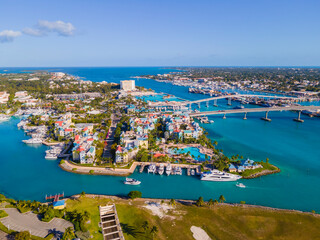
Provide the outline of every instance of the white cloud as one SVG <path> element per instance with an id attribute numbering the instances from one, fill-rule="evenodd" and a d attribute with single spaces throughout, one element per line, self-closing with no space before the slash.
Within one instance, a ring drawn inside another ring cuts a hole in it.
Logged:
<path id="1" fill-rule="evenodd" d="M 3 30 L 5 31 L 0 32 L 0 43 L 11 42 L 17 37 L 21 36 L 21 32 L 19 31 L 7 30 Z"/>
<path id="2" fill-rule="evenodd" d="M 45 34 L 44 32 L 38 29 L 29 28 L 25 28 L 24 30 L 23 28 L 23 33 L 27 35 L 39 37 L 44 36 Z"/>
<path id="3" fill-rule="evenodd" d="M 68 23 L 61 21 L 50 22 L 45 20 L 40 20 L 35 28 L 25 28 L 22 33 L 32 36 L 38 36 L 36 37 L 46 36 L 48 33 L 52 32 L 56 33 L 60 36 L 64 36 L 66 37 L 74 35 L 75 27 L 70 23 Z"/>

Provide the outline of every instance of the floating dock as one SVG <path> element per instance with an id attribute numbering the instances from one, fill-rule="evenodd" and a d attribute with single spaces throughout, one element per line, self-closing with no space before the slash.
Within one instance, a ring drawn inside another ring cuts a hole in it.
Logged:
<path id="1" fill-rule="evenodd" d="M 144 164 L 143 163 L 140 167 L 139 172 L 142 173 L 143 172 L 146 165 Z"/>

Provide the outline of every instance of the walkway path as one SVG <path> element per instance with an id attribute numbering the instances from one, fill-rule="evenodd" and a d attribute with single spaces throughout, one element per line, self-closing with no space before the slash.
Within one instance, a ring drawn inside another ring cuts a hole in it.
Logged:
<path id="1" fill-rule="evenodd" d="M 89 167 L 76 165 L 71 162 L 72 161 L 65 160 L 64 163 L 60 164 L 60 167 L 65 170 L 71 172 L 82 174 L 91 174 L 90 172 L 90 171 L 94 171 L 91 175 L 110 175 L 123 176 L 127 176 L 133 173 L 136 167 L 137 166 L 141 164 L 137 162 L 133 163 L 130 168 L 126 169 L 121 169 L 117 168 L 113 169 L 114 168 L 94 167 Z"/>
<path id="2" fill-rule="evenodd" d="M 0 231 L 0 240 L 11 240 L 9 239 L 14 240 L 14 237 L 2 231 Z"/>
<path id="3" fill-rule="evenodd" d="M 7 227 L 12 230 L 14 230 L 19 232 L 24 231 L 29 231 L 33 235 L 41 237 L 45 237 L 50 233 L 54 231 L 61 236 L 65 230 L 65 229 L 69 227 L 73 227 L 73 224 L 63 219 L 55 218 L 49 222 L 44 222 L 39 220 L 37 215 L 31 212 L 24 213 L 20 213 L 17 209 L 13 208 L 3 208 L 3 210 L 8 213 L 9 216 L 0 219 L 0 222 Z"/>
<path id="4" fill-rule="evenodd" d="M 114 170 L 113 168 L 93 167 L 80 166 L 75 164 L 68 160 L 65 160 L 64 163 L 63 163 L 59 165 L 63 170 L 80 174 L 101 175 L 106 175 L 123 176 L 127 176 L 131 174 L 135 171 L 136 167 L 139 166 L 143 165 L 147 166 L 151 164 L 151 162 L 133 162 L 129 169 L 115 168 Z M 179 164 L 171 164 L 172 167 L 176 167 L 178 166 L 182 168 L 192 168 L 196 169 L 199 168 L 199 165 Z M 158 167 L 161 163 L 153 163 Z M 94 172 L 92 173 L 89 172 L 93 170 Z M 166 163 L 163 163 L 165 165 L 166 167 Z"/>

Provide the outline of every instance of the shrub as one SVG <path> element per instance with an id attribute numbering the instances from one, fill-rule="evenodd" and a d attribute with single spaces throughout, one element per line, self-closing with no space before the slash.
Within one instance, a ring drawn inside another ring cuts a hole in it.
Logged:
<path id="1" fill-rule="evenodd" d="M 128 195 L 128 196 L 130 199 L 141 198 L 142 197 L 142 193 L 139 191 L 130 191 Z"/>
<path id="2" fill-rule="evenodd" d="M 76 171 L 78 169 L 76 168 L 72 168 L 72 171 Z"/>
<path id="3" fill-rule="evenodd" d="M 93 174 L 94 172 L 94 170 L 90 170 L 89 173 L 89 174 Z"/>
<path id="4" fill-rule="evenodd" d="M 240 204 L 245 204 L 247 202 L 244 201 L 240 201 Z"/>
<path id="5" fill-rule="evenodd" d="M 30 233 L 27 231 L 22 231 L 24 232 L 20 232 L 15 235 L 14 239 L 17 240 L 27 240 L 31 239 Z"/>
<path id="6" fill-rule="evenodd" d="M 4 210 L 0 210 L 0 218 L 2 218 L 8 216 L 8 215 Z"/>
<path id="7" fill-rule="evenodd" d="M 55 216 L 55 214 L 54 210 L 50 207 L 47 209 L 48 210 L 44 212 L 43 215 L 42 221 L 47 222 L 51 221 Z"/>
<path id="8" fill-rule="evenodd" d="M 65 160 L 61 160 L 60 163 L 60 164 L 64 164 L 65 162 Z"/>

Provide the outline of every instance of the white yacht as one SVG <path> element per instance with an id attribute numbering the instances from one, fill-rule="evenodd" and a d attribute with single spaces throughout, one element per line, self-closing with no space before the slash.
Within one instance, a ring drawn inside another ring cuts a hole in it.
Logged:
<path id="1" fill-rule="evenodd" d="M 0 115 L 0 122 L 8 121 L 10 118 L 10 116 L 2 115 Z"/>
<path id="2" fill-rule="evenodd" d="M 246 186 L 242 183 L 237 183 L 236 186 L 240 188 L 246 188 Z"/>
<path id="3" fill-rule="evenodd" d="M 164 173 L 164 164 L 161 163 L 159 167 L 158 168 L 158 174 L 161 175 Z"/>
<path id="4" fill-rule="evenodd" d="M 195 170 L 193 168 L 191 171 L 191 175 L 194 176 L 195 174 Z"/>
<path id="5" fill-rule="evenodd" d="M 176 167 L 175 170 L 175 174 L 178 175 L 182 175 L 182 168 L 180 167 Z"/>
<path id="6" fill-rule="evenodd" d="M 50 160 L 55 160 L 59 157 L 58 156 L 57 154 L 47 153 L 46 154 L 45 159 Z"/>
<path id="7" fill-rule="evenodd" d="M 170 175 L 172 171 L 172 167 L 170 163 L 166 166 L 166 174 L 169 176 Z"/>
<path id="8" fill-rule="evenodd" d="M 200 179 L 204 181 L 236 181 L 241 178 L 241 176 L 224 172 L 217 170 L 213 170 L 208 172 L 203 172 Z"/>
<path id="9" fill-rule="evenodd" d="M 18 128 L 22 128 L 24 126 L 29 122 L 25 120 L 21 120 L 17 125 Z"/>
<path id="10" fill-rule="evenodd" d="M 125 179 L 124 184 L 131 185 L 138 185 L 142 182 L 135 179 L 130 178 L 126 178 L 126 181 Z"/>
<path id="11" fill-rule="evenodd" d="M 42 139 L 36 138 L 32 138 L 27 140 L 22 140 L 24 143 L 29 144 L 42 144 Z"/>
<path id="12" fill-rule="evenodd" d="M 156 165 L 154 164 L 150 164 L 148 168 L 148 173 L 155 173 L 156 171 Z"/>

